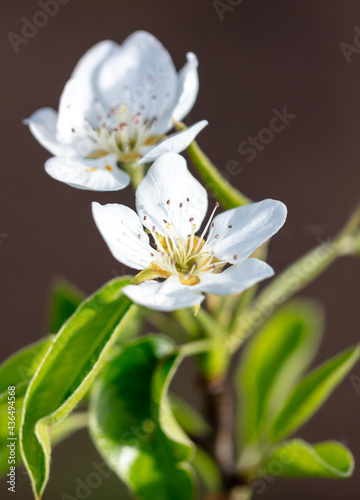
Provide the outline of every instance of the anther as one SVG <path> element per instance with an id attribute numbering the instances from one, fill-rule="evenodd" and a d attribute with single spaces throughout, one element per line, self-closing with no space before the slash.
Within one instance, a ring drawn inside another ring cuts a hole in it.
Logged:
<path id="1" fill-rule="evenodd" d="M 180 209 L 181 208 L 183 207 L 183 203 L 181 202 L 179 205 Z"/>
<path id="2" fill-rule="evenodd" d="M 143 220 L 146 220 L 147 218 L 147 216 L 145 214 L 143 217 Z"/>
<path id="3" fill-rule="evenodd" d="M 229 225 L 228 228 L 231 229 L 232 227 L 232 225 Z"/>
<path id="4" fill-rule="evenodd" d="M 236 253 L 233 257 L 234 260 L 237 260 L 237 256 Z"/>
<path id="5" fill-rule="evenodd" d="M 163 221 L 166 225 L 168 223 L 167 220 L 163 219 Z"/>
<path id="6" fill-rule="evenodd" d="M 170 200 L 167 200 L 166 204 L 167 202 L 167 205 L 170 205 Z"/>
<path id="7" fill-rule="evenodd" d="M 215 234 L 215 239 L 218 239 L 219 238 L 219 234 L 217 234 L 216 236 Z"/>
<path id="8" fill-rule="evenodd" d="M 189 222 L 193 222 L 194 220 L 194 219 L 192 216 L 189 220 Z"/>
<path id="9" fill-rule="evenodd" d="M 219 202 L 216 202 L 215 206 L 216 206 L 217 209 L 220 205 Z"/>
<path id="10" fill-rule="evenodd" d="M 141 238 L 141 234 L 139 232 L 138 237 L 140 240 Z"/>
<path id="11" fill-rule="evenodd" d="M 187 198 L 187 202 L 190 202 L 190 200 L 191 199 Z"/>

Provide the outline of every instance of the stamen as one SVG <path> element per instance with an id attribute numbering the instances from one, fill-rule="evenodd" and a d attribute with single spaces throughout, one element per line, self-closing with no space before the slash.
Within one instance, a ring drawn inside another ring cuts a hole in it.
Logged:
<path id="1" fill-rule="evenodd" d="M 216 202 L 215 206 L 203 231 L 204 232 L 202 232 L 197 245 L 195 249 L 195 253 L 197 251 L 200 245 L 202 240 L 203 240 L 205 235 L 208 230 L 210 223 L 211 223 L 212 228 L 214 227 L 214 223 L 212 221 L 216 211 L 219 206 L 219 204 L 220 203 Z"/>

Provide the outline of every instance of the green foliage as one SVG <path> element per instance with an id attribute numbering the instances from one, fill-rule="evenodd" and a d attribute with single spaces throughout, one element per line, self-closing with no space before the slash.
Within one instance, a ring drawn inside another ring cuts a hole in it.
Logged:
<path id="1" fill-rule="evenodd" d="M 52 340 L 49 336 L 19 351 L 6 360 L 0 367 L 0 477 L 9 471 L 7 440 L 9 436 L 8 423 L 8 387 L 15 387 L 15 437 L 19 436 L 21 414 L 24 396 L 30 380 L 34 374 L 41 360 L 48 349 Z M 19 451 L 16 454 L 16 464 L 20 462 Z"/>
<path id="2" fill-rule="evenodd" d="M 210 455 L 200 448 L 197 448 L 193 460 L 192 464 L 198 475 L 200 479 L 203 483 L 207 491 L 211 493 L 216 493 L 221 492 L 222 488 L 222 479 L 220 471 L 218 466 L 216 462 Z"/>
<path id="3" fill-rule="evenodd" d="M 283 476 L 342 477 L 350 475 L 353 469 L 353 460 L 351 454 L 340 444 L 332 442 L 319 444 L 314 447 L 300 440 L 295 440 L 288 443 L 275 444 L 294 432 L 316 412 L 359 359 L 360 349 L 356 346 L 331 359 L 304 377 L 305 371 L 316 353 L 322 330 L 322 314 L 311 302 L 297 300 L 283 307 L 267 322 L 249 344 L 243 356 L 236 380 L 239 396 L 239 416 L 238 429 L 241 453 L 239 461 L 239 469 L 244 476 L 260 475 L 263 468 L 270 476 L 272 467 L 275 475 L 281 475 L 274 469 L 278 464 Z M 285 456 L 290 456 L 288 462 Z"/>
<path id="4" fill-rule="evenodd" d="M 322 331 L 322 315 L 318 307 L 311 302 L 297 300 L 285 306 L 272 317 L 249 343 L 244 353 L 236 379 L 236 384 L 239 391 L 238 428 L 241 449 L 247 451 L 246 461 L 248 466 L 250 450 L 252 459 L 256 461 L 262 444 L 266 445 L 267 440 L 268 426 L 274 416 L 281 408 L 289 392 L 293 388 L 299 377 L 308 366 L 315 354 Z"/>
<path id="5" fill-rule="evenodd" d="M 307 477 L 330 478 L 346 478 L 352 475 L 354 467 L 354 459 L 350 451 L 343 445 L 335 441 L 324 442 L 315 445 L 311 445 L 300 439 L 295 439 L 288 442 L 282 443 L 276 447 L 263 463 L 261 468 L 266 474 L 275 475 L 281 477 Z"/>
<path id="6" fill-rule="evenodd" d="M 211 428 L 203 416 L 199 413 L 191 406 L 188 403 L 178 396 L 173 394 L 169 394 L 169 399 L 172 412 L 176 420 L 186 433 L 192 436 L 206 436 L 211 432 Z"/>
<path id="7" fill-rule="evenodd" d="M 4 361 L 0 367 L 0 397 L 7 392 L 9 386 L 15 386 L 18 388 L 24 385 L 27 386 L 28 383 L 33 376 L 46 352 L 50 346 L 53 337 L 46 337 L 20 350 Z"/>
<path id="8" fill-rule="evenodd" d="M 297 385 L 289 396 L 282 410 L 274 422 L 272 432 L 272 440 L 277 441 L 282 439 L 295 431 L 309 419 L 320 407 L 344 378 L 358 360 L 360 355 L 360 350 L 359 346 L 355 346 L 336 356 L 328 361 L 312 372 Z"/>
<path id="9" fill-rule="evenodd" d="M 40 366 L 30 383 L 25 397 L 20 432 L 20 446 L 24 463 L 28 471 L 36 499 L 41 498 L 48 479 L 51 449 L 50 445 L 49 428 L 64 419 L 82 398 L 105 363 L 117 339 L 122 332 L 135 309 L 131 305 L 131 301 L 122 294 L 123 287 L 129 283 L 130 278 L 121 278 L 111 281 L 84 302 L 63 326 L 56 336 Z"/>
<path id="10" fill-rule="evenodd" d="M 112 360 L 96 387 L 92 398 L 90 426 L 92 436 L 97 447 L 109 465 L 140 500 L 169 500 L 191 500 L 194 495 L 194 485 L 190 466 L 188 462 L 193 453 L 192 445 L 175 420 L 167 399 L 167 392 L 170 381 L 182 358 L 180 350 L 174 350 L 174 344 L 162 336 L 149 336 L 123 348 L 122 352 Z"/>
<path id="11" fill-rule="evenodd" d="M 68 318 L 74 313 L 77 308 L 85 298 L 84 294 L 73 285 L 64 280 L 58 280 L 53 283 L 51 290 L 48 319 L 48 332 L 57 333 Z"/>

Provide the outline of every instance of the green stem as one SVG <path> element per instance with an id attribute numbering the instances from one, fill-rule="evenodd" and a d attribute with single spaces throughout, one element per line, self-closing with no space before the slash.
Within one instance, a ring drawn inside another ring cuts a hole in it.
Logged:
<path id="1" fill-rule="evenodd" d="M 324 242 L 307 253 L 284 271 L 263 291 L 250 309 L 238 318 L 228 339 L 228 345 L 230 352 L 235 352 L 244 341 L 250 335 L 262 325 L 273 313 L 284 302 L 311 282 L 318 276 L 337 258 L 345 254 L 348 240 L 351 237 L 359 230 L 360 220 L 360 205 L 356 212 L 345 227 L 334 241 Z"/>
<path id="2" fill-rule="evenodd" d="M 212 340 L 206 339 L 205 340 L 201 340 L 185 344 L 178 346 L 178 349 L 180 353 L 184 356 L 190 356 L 195 355 L 209 351 L 214 348 L 214 343 Z"/>
<path id="3" fill-rule="evenodd" d="M 148 315 L 147 316 L 147 321 L 164 333 L 176 339 L 184 339 L 184 331 L 181 327 L 177 322 L 173 320 L 171 316 L 155 311 L 150 311 L 152 312 L 147 311 Z"/>
<path id="4" fill-rule="evenodd" d="M 244 195 L 230 184 L 200 148 L 195 141 L 190 144 L 187 150 L 196 168 L 209 189 L 224 208 L 229 209 L 245 205 L 252 201 Z M 177 130 L 183 130 L 187 127 L 182 123 L 176 123 Z"/>
<path id="5" fill-rule="evenodd" d="M 194 315 L 193 309 L 181 309 L 173 311 L 172 315 L 176 322 L 180 324 L 187 334 L 190 339 L 197 339 L 202 336 L 199 330 L 199 326 Z"/>
<path id="6" fill-rule="evenodd" d="M 124 170 L 129 174 L 131 182 L 132 187 L 136 190 L 138 186 L 144 177 L 145 172 L 144 167 L 144 165 L 135 166 L 137 162 L 135 161 L 136 162 L 131 161 L 131 162 L 124 163 L 121 165 Z"/>

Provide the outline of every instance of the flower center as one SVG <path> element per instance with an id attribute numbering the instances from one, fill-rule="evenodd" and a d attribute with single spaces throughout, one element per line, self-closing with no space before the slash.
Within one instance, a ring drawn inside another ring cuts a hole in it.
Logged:
<path id="1" fill-rule="evenodd" d="M 159 106 L 157 96 L 153 95 L 146 105 L 141 105 L 136 112 L 125 103 L 106 110 L 96 98 L 93 103 L 97 113 L 94 127 L 86 118 L 85 132 L 87 136 L 94 144 L 93 150 L 87 159 L 99 158 L 109 154 L 115 154 L 120 162 L 124 163 L 137 160 L 141 155 L 141 147 L 155 145 L 163 136 L 158 134 L 154 130 L 155 126 L 158 122 L 160 116 L 167 104 L 167 99 Z"/>
<path id="2" fill-rule="evenodd" d="M 190 236 L 184 239 L 179 236 L 173 224 L 165 220 L 164 221 L 165 226 L 163 235 L 157 233 L 155 226 L 148 230 L 152 236 L 157 250 L 152 254 L 154 259 L 150 266 L 139 274 L 135 279 L 135 283 L 139 283 L 144 280 L 158 278 L 167 278 L 173 275 L 177 276 L 182 284 L 193 286 L 200 282 L 200 274 L 208 272 L 215 272 L 220 271 L 227 262 L 218 260 L 214 254 L 214 250 L 218 242 L 225 236 L 232 226 L 228 226 L 227 230 L 221 235 L 215 234 L 214 241 L 209 244 L 209 240 L 215 231 L 215 225 L 212 221 L 216 210 L 219 206 L 217 202 L 215 207 L 203 231 L 200 236 L 195 235 L 196 226 L 193 222 L 194 218 L 189 219 L 192 229 Z M 204 236 L 208 233 L 207 240 Z M 166 204 L 170 205 L 170 199 Z M 179 204 L 181 209 L 183 204 Z M 148 216 L 144 216 L 145 221 Z"/>

